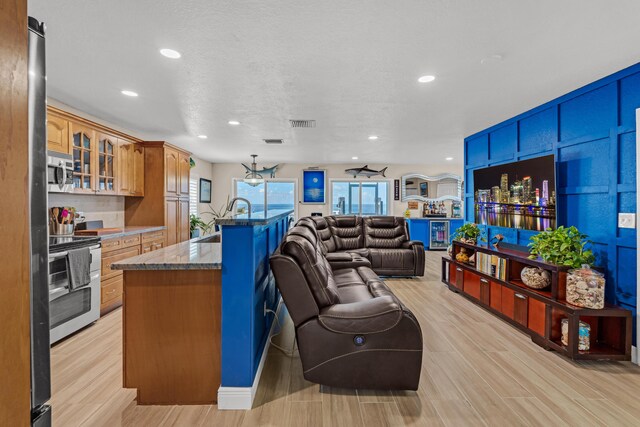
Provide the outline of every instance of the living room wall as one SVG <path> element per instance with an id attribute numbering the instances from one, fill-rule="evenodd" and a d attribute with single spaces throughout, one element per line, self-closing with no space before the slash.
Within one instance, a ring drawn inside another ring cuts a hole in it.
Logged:
<path id="1" fill-rule="evenodd" d="M 622 212 L 636 213 L 636 127 L 635 110 L 640 107 L 640 64 L 636 64 L 496 125 L 465 138 L 465 220 L 474 221 L 473 192 L 473 170 L 480 168 L 554 153 L 556 160 L 558 225 L 574 225 L 594 242 L 597 264 L 606 268 L 606 300 L 635 311 L 637 300 L 636 230 L 617 228 L 617 213 Z M 505 235 L 507 241 L 526 245 L 533 232 L 495 227 L 487 227 L 489 237 L 498 233 Z"/>

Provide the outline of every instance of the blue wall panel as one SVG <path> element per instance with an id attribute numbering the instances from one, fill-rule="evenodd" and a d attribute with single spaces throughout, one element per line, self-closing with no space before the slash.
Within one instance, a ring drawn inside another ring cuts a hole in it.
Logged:
<path id="1" fill-rule="evenodd" d="M 489 137 L 489 159 L 491 163 L 495 163 L 497 161 L 501 161 L 513 159 L 517 150 L 518 130 L 517 125 L 515 122 L 514 124 L 502 127 L 491 133 Z"/>
<path id="2" fill-rule="evenodd" d="M 551 154 L 556 154 L 558 177 L 558 224 L 563 225 L 574 225 L 591 237 L 597 264 L 605 267 L 607 280 L 606 301 L 636 310 L 637 273 L 635 229 L 617 229 L 617 212 L 636 212 L 636 175 L 635 110 L 640 107 L 640 63 L 567 94 L 504 122 L 465 138 L 466 221 L 474 221 L 472 170 L 495 164 L 499 160 L 510 158 L 517 160 Z M 534 232 L 521 230 L 507 233 L 496 227 L 488 227 L 487 235 L 504 234 L 511 243 L 526 244 Z"/>
<path id="3" fill-rule="evenodd" d="M 527 118 L 521 120 L 519 125 L 520 127 L 519 149 L 521 153 L 531 152 L 538 153 L 544 151 L 550 151 L 558 138 L 557 113 L 557 109 L 554 107 L 542 111 Z"/>
<path id="4" fill-rule="evenodd" d="M 620 79 L 620 125 L 631 128 L 635 128 L 635 110 L 640 107 L 640 73 L 637 73 L 630 76 Z"/>
<path id="5" fill-rule="evenodd" d="M 610 84 L 576 97 L 560 104 L 560 140 L 564 141 L 589 135 L 599 135 L 608 134 L 609 128 L 617 125 L 615 118 L 618 106 L 615 94 L 616 85 Z"/>
<path id="6" fill-rule="evenodd" d="M 467 144 L 465 153 L 466 163 L 469 165 L 482 165 L 486 163 L 488 159 L 488 135 L 483 135 L 474 140 L 472 144 Z"/>

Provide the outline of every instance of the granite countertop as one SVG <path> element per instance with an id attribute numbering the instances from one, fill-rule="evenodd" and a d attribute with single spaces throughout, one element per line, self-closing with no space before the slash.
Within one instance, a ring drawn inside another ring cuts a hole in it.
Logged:
<path id="1" fill-rule="evenodd" d="M 136 234 L 144 233 L 163 230 L 167 228 L 166 226 L 126 226 L 121 228 L 121 232 L 106 234 L 99 236 L 103 240 L 120 237 Z"/>
<path id="2" fill-rule="evenodd" d="M 240 214 L 225 218 L 216 219 L 216 225 L 228 226 L 229 225 L 266 225 L 281 219 L 293 213 L 292 209 L 287 210 L 269 210 L 266 212 L 247 214 Z"/>
<path id="3" fill-rule="evenodd" d="M 222 251 L 219 234 L 210 236 L 199 237 L 144 254 L 118 261 L 111 266 L 113 270 L 214 270 L 222 268 Z"/>

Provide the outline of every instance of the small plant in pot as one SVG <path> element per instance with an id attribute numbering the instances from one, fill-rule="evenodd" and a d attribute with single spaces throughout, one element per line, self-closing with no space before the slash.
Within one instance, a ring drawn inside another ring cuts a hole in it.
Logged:
<path id="1" fill-rule="evenodd" d="M 546 262 L 571 268 L 567 273 L 566 296 L 567 302 L 583 307 L 592 308 L 604 308 L 604 292 L 605 280 L 602 274 L 591 269 L 595 259 L 593 252 L 588 247 L 591 243 L 586 235 L 582 233 L 574 226 L 568 227 L 560 226 L 555 230 L 549 229 L 531 237 L 529 245 L 531 259 L 541 258 Z"/>
<path id="2" fill-rule="evenodd" d="M 452 241 L 455 240 L 468 244 L 475 245 L 478 240 L 484 241 L 486 240 L 483 236 L 483 231 L 474 223 L 467 223 L 456 229 L 452 237 Z M 468 263 L 472 261 L 473 253 L 468 253 L 467 248 L 460 248 L 460 252 L 454 256 L 458 262 Z M 453 247 L 451 244 L 447 250 L 450 257 L 453 257 Z"/>
<path id="3" fill-rule="evenodd" d="M 478 240 L 483 241 L 487 240 L 483 236 L 483 230 L 480 229 L 477 224 L 473 223 L 467 223 L 456 229 L 452 237 L 452 240 L 456 240 L 461 242 L 474 245 Z"/>
<path id="4" fill-rule="evenodd" d="M 205 233 L 210 232 L 211 226 L 203 221 L 201 218 L 191 213 L 190 218 L 190 232 L 191 238 L 199 237 L 201 229 Z"/>

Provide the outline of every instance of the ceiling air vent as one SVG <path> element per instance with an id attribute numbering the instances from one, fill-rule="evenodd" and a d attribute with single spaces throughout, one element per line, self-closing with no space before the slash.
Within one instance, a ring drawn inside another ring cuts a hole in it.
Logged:
<path id="1" fill-rule="evenodd" d="M 316 126 L 316 121 L 314 120 L 289 120 L 292 128 L 315 128 Z"/>
<path id="2" fill-rule="evenodd" d="M 284 143 L 283 139 L 263 139 L 263 141 L 267 144 L 282 144 Z"/>

